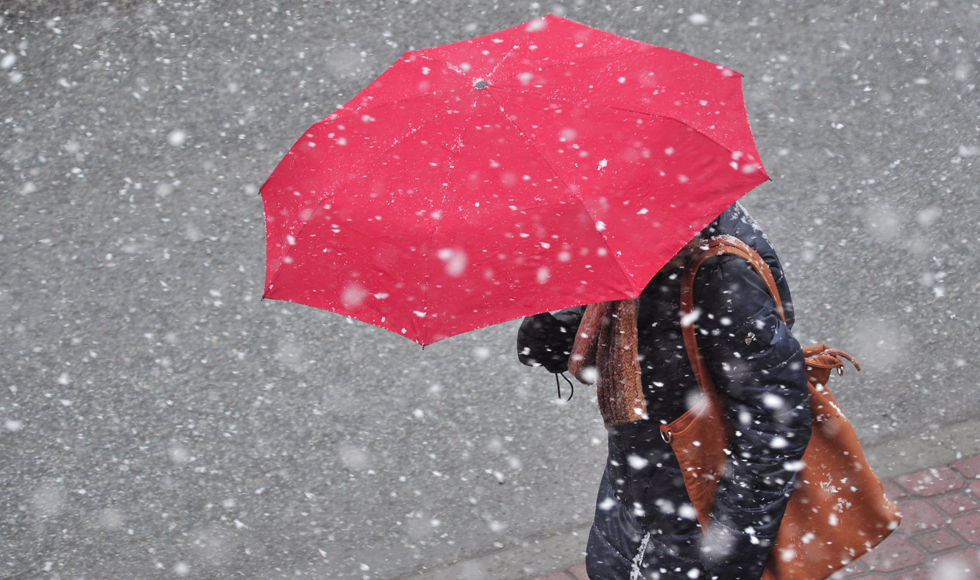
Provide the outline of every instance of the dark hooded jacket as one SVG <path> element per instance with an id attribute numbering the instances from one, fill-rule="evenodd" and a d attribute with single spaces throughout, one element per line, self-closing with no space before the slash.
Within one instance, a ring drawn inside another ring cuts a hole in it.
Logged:
<path id="1" fill-rule="evenodd" d="M 660 436 L 659 427 L 683 415 L 699 392 L 682 338 L 679 316 L 679 297 L 682 266 L 666 266 L 650 281 L 638 301 L 638 351 L 649 419 L 616 427 L 608 433 L 608 459 L 600 485 L 595 516 L 587 551 L 587 570 L 592 580 L 717 578 L 721 580 L 759 580 L 795 481 L 794 467 L 807 446 L 811 429 L 808 392 L 802 348 L 790 332 L 794 312 L 783 270 L 769 241 L 746 212 L 736 203 L 705 229 L 701 236 L 732 235 L 752 246 L 767 262 L 778 286 L 787 321 L 784 325 L 761 277 L 742 259 L 728 255 L 708 259 L 698 271 L 694 290 L 699 345 L 716 386 L 725 399 L 727 415 L 736 430 L 724 476 L 719 485 L 709 529 L 703 534 L 685 489 L 676 457 Z M 521 363 L 563 373 L 584 307 L 526 317 L 519 331 L 518 350 Z"/>

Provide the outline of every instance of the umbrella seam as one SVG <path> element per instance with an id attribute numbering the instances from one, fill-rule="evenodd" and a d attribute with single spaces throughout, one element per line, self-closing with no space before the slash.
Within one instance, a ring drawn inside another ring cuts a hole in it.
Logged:
<path id="1" fill-rule="evenodd" d="M 722 66 L 717 64 L 686 53 L 665 47 L 652 45 L 624 37 L 622 37 L 641 45 L 632 49 L 622 51 L 609 54 L 602 54 L 584 57 L 580 59 L 572 59 L 561 61 L 557 61 L 546 66 L 540 66 L 535 70 L 542 71 L 554 68 L 563 65 L 575 64 L 582 62 L 598 59 L 608 59 L 641 52 L 648 52 L 652 49 L 657 51 L 657 49 L 666 51 L 704 63 L 715 67 Z M 723 67 L 742 78 L 744 75 L 727 67 Z"/>
<path id="2" fill-rule="evenodd" d="M 513 119 L 511 119 L 502 106 L 491 93 L 491 97 L 497 105 L 503 115 L 519 132 L 525 139 L 530 146 L 539 156 L 571 195 L 580 205 L 583 209 L 590 217 L 594 223 L 598 221 L 579 196 L 570 187 L 528 136 Z M 619 260 L 614 258 L 621 273 L 629 285 L 632 293 L 636 293 L 637 287 L 632 277 L 628 275 Z M 597 229 L 598 235 L 602 239 L 607 251 L 613 254 L 613 251 L 605 235 Z"/>
<path id="3" fill-rule="evenodd" d="M 421 319 L 419 336 L 424 340 L 425 333 L 428 314 L 429 280 L 431 276 L 432 263 L 431 258 L 433 243 L 442 221 L 438 220 L 430 235 L 425 261 L 426 267 L 425 284 L 425 288 L 422 295 L 422 310 L 426 316 Z M 468 116 L 462 125 L 462 131 L 459 137 L 459 141 L 462 141 L 466 134 L 469 122 L 475 114 L 476 108 L 475 100 Z M 448 170 L 445 175 L 445 183 L 450 183 L 449 178 L 456 166 L 451 157 Z M 448 184 L 444 191 L 440 205 L 436 210 L 441 212 L 449 189 Z M 447 150 L 453 157 L 458 158 L 460 153 Z"/>
<path id="4" fill-rule="evenodd" d="M 536 69 L 537 71 L 541 71 L 554 68 L 558 66 L 574 64 L 580 60 L 583 61 L 606 58 L 612 58 L 621 56 L 632 53 L 639 52 L 638 50 L 623 50 L 623 51 L 610 54 L 587 56 L 580 59 L 572 59 L 555 62 L 546 66 L 541 66 Z M 651 45 L 647 45 L 644 43 L 639 43 L 646 47 L 654 49 L 664 47 L 658 47 Z M 498 66 L 504 62 L 503 58 Z M 637 48 L 641 49 L 644 47 L 639 47 Z M 508 56 L 512 53 L 508 53 Z"/>

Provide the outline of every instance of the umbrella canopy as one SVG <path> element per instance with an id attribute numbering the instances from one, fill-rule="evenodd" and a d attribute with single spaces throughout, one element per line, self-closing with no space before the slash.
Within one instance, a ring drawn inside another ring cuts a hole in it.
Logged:
<path id="1" fill-rule="evenodd" d="M 266 298 L 292 301 L 340 313 L 393 331 L 424 345 L 466 331 L 531 314 L 576 305 L 638 296 L 652 276 L 692 237 L 739 197 L 767 179 L 749 127 L 738 72 L 685 54 L 620 37 L 555 16 L 547 17 L 476 39 L 408 53 L 348 103 L 304 133 L 262 187 L 267 233 Z"/>

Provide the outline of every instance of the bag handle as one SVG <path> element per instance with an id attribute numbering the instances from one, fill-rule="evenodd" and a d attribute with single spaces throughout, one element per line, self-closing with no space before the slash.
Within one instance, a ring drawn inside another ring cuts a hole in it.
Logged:
<path id="1" fill-rule="evenodd" d="M 693 291 L 696 274 L 701 265 L 709 258 L 720 255 L 734 255 L 745 259 L 763 279 L 769 292 L 775 303 L 778 314 L 785 324 L 785 316 L 779 292 L 769 266 L 759 254 L 746 243 L 732 236 L 723 235 L 707 239 L 707 248 L 695 256 L 686 267 L 682 280 L 680 294 L 680 310 L 683 340 L 695 377 L 704 396 L 712 396 L 715 392 L 714 385 L 697 344 L 696 330 L 692 315 L 694 311 Z"/>

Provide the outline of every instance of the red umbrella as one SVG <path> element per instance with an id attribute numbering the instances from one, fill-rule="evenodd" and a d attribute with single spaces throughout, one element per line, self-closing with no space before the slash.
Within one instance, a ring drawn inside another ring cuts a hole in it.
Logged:
<path id="1" fill-rule="evenodd" d="M 695 234 L 743 194 L 767 179 L 749 129 L 738 72 L 681 53 L 617 36 L 555 16 L 547 17 L 472 40 L 408 53 L 342 108 L 309 129 L 293 146 L 262 188 L 267 230 L 266 298 L 296 302 L 340 313 L 394 331 L 424 345 L 463 332 L 534 313 L 587 303 L 636 297 L 660 267 Z"/>

